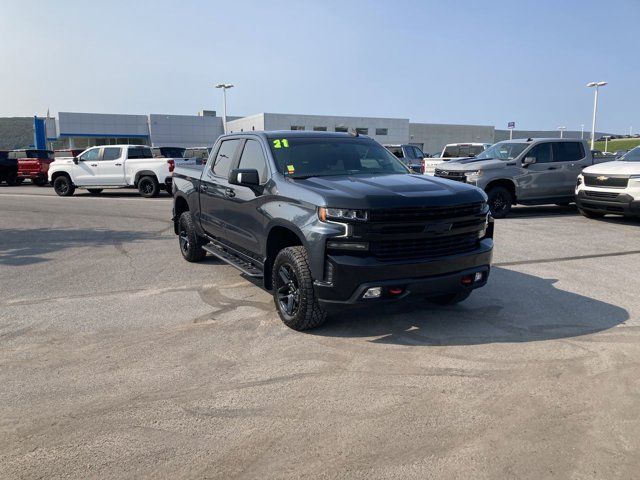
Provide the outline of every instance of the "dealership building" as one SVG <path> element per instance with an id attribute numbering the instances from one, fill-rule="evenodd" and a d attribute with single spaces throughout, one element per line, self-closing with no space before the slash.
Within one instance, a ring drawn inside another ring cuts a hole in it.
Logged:
<path id="1" fill-rule="evenodd" d="M 97 145 L 120 144 L 141 144 L 153 146 L 176 146 L 189 147 L 212 146 L 224 130 L 223 119 L 213 111 L 204 110 L 195 115 L 148 114 L 144 115 L 60 112 L 54 118 L 34 119 L 37 142 L 43 147 L 46 142 L 50 148 L 84 148 Z M 492 143 L 509 137 L 508 130 L 496 130 L 495 126 L 416 123 L 404 118 L 390 118 L 270 113 L 259 113 L 252 116 L 227 118 L 227 132 L 232 133 L 255 131 L 293 130 L 340 132 L 352 130 L 371 137 L 383 144 L 409 144 L 417 146 L 427 153 L 439 152 L 447 143 Z M 514 138 L 541 137 L 558 137 L 559 131 L 514 131 Z M 581 132 L 565 132 L 566 137 L 580 138 Z M 38 131 L 42 134 L 38 142 Z"/>
<path id="2" fill-rule="evenodd" d="M 156 114 L 143 115 L 59 112 L 54 118 L 36 119 L 46 126 L 46 140 L 50 148 L 84 148 L 96 145 L 119 144 L 141 144 L 153 146 L 181 146 L 186 147 L 211 146 L 224 131 L 223 119 L 214 112 L 205 110 L 196 115 L 178 115 Z M 268 130 L 296 130 L 342 132 L 353 130 L 373 138 L 383 144 L 413 144 L 430 153 L 441 150 L 444 145 L 455 142 L 473 142 L 490 143 L 494 141 L 494 126 L 432 124 L 426 123 L 412 123 L 409 119 L 348 116 L 308 115 L 270 113 L 261 113 L 245 117 L 227 117 L 227 132 L 232 133 Z"/>

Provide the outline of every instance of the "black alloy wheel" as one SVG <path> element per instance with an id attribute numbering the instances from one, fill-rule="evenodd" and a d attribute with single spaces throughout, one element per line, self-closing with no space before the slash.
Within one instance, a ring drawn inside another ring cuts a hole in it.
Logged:
<path id="1" fill-rule="evenodd" d="M 276 291 L 280 309 L 282 313 L 291 318 L 294 318 L 300 307 L 300 294 L 299 281 L 292 267 L 288 264 L 282 264 L 278 271 L 278 277 L 276 280 Z"/>

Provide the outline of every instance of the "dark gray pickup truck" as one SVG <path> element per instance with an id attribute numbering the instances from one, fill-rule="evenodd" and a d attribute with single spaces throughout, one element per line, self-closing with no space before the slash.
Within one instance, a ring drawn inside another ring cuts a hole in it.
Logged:
<path id="1" fill-rule="evenodd" d="M 411 174 L 401 162 L 374 140 L 357 134 L 283 131 L 224 135 L 219 138 L 205 166 L 176 167 L 173 176 L 173 223 L 183 257 L 190 262 L 202 260 L 207 252 L 236 267 L 246 275 L 263 279 L 265 288 L 272 290 L 276 307 L 283 322 L 292 329 L 303 330 L 320 325 L 331 308 L 349 305 L 368 305 L 420 295 L 438 304 L 457 303 L 488 281 L 493 245 L 493 220 L 489 213 L 486 194 L 476 187 L 438 178 Z"/>

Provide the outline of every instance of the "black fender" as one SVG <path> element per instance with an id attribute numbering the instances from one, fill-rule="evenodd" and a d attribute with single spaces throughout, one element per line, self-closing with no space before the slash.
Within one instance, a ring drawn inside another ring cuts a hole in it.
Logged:
<path id="1" fill-rule="evenodd" d="M 155 172 L 148 170 L 142 170 L 138 172 L 137 172 L 134 179 L 134 186 L 136 186 L 137 187 L 139 179 L 142 177 L 146 176 L 150 176 L 156 178 L 156 179 L 160 184 L 160 182 L 155 173 Z"/>

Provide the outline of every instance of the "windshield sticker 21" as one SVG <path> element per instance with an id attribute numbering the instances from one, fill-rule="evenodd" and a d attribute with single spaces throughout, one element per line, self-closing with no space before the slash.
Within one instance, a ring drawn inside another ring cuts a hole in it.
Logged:
<path id="1" fill-rule="evenodd" d="M 283 148 L 287 148 L 289 147 L 289 143 L 287 139 L 274 139 L 273 142 L 274 148 L 278 149 Z"/>
<path id="2" fill-rule="evenodd" d="M 295 173 L 295 169 L 294 165 L 287 165 L 287 170 L 288 174 L 293 174 Z"/>

